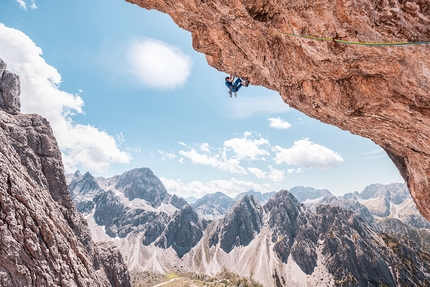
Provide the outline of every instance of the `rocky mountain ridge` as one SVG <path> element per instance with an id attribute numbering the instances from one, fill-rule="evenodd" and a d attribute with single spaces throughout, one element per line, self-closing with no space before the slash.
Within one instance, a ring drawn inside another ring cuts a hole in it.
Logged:
<path id="1" fill-rule="evenodd" d="M 293 188 L 297 195 L 308 208 L 315 211 L 318 206 L 323 205 L 332 205 L 339 206 L 353 212 L 363 220 L 375 231 L 379 233 L 386 233 L 399 240 L 412 240 L 419 248 L 428 252 L 430 251 L 430 224 L 418 211 L 408 191 L 406 184 L 402 183 L 392 183 L 387 185 L 377 184 L 373 184 L 366 187 L 362 192 L 347 193 L 342 196 L 336 197 L 330 193 L 325 196 L 316 198 L 312 194 L 317 193 L 317 190 L 313 191 L 309 186 L 306 190 L 312 190 L 309 197 L 309 192 L 299 193 L 299 189 Z"/>
<path id="2" fill-rule="evenodd" d="M 382 236 L 375 232 L 364 222 L 352 212 L 336 206 L 323 205 L 317 208 L 316 213 L 309 211 L 287 191 L 281 191 L 263 207 L 251 196 L 245 196 L 230 210 L 227 216 L 210 223 L 204 231 L 201 238 L 187 253 L 176 256 L 170 248 L 165 249 L 155 245 L 141 246 L 133 245 L 135 252 L 130 259 L 134 262 L 145 262 L 145 266 L 137 265 L 142 268 L 158 268 L 161 272 L 193 270 L 200 273 L 215 274 L 226 269 L 241 275 L 250 277 L 266 286 L 302 286 L 306 284 L 313 286 L 334 286 L 342 283 L 353 286 L 366 286 L 370 281 L 372 285 L 401 286 L 408 284 L 421 284 L 430 277 L 429 267 L 425 261 L 428 255 L 405 243 L 401 243 L 388 235 Z M 402 250 L 404 256 L 417 261 L 405 263 L 395 254 L 396 248 L 392 249 L 384 240 L 396 242 Z M 405 275 L 412 270 L 416 270 L 416 275 L 413 279 Z"/>
<path id="3" fill-rule="evenodd" d="M 424 250 L 430 250 L 430 224 L 418 211 L 414 204 L 405 184 L 395 183 L 386 185 L 374 184 L 369 186 L 360 192 L 351 193 L 336 197 L 327 190 L 321 190 L 300 186 L 291 188 L 290 192 L 315 213 L 318 206 L 325 204 L 338 206 L 352 211 L 369 225 L 375 232 L 385 232 L 399 239 L 410 236 L 417 245 Z M 157 228 L 150 227 L 146 233 L 145 245 L 154 241 L 160 236 L 175 209 L 170 208 L 170 212 L 165 213 L 158 219 L 159 210 L 152 209 L 153 213 L 139 211 L 127 212 L 132 205 L 128 202 L 121 202 L 117 192 L 101 195 L 102 202 L 115 198 L 119 206 L 113 208 L 115 204 L 111 202 L 107 214 L 111 219 L 103 222 L 103 211 L 107 205 L 103 203 L 95 209 L 94 215 L 96 226 L 104 226 L 105 232 L 110 238 L 118 236 L 124 239 L 131 231 L 146 230 L 144 222 L 152 220 L 157 221 Z M 249 191 L 240 194 L 233 199 L 220 192 L 204 196 L 191 205 L 193 210 L 201 220 L 214 220 L 224 218 L 237 199 L 249 194 L 256 195 L 263 200 L 262 205 L 266 202 L 264 198 L 270 198 L 273 193 L 264 193 Z M 70 187 L 81 186 L 94 186 L 93 190 L 88 193 L 93 195 L 101 190 L 98 185 L 93 183 L 95 179 L 88 173 L 82 176 L 78 172 L 79 176 L 68 174 L 68 181 L 72 180 Z M 105 186 L 104 182 L 115 183 L 120 176 L 115 176 L 110 179 L 98 178 L 98 182 Z M 182 204 L 186 204 L 176 196 L 164 195 L 166 197 L 179 200 Z M 390 212 L 381 218 L 381 210 L 386 213 L 387 207 Z M 163 186 L 160 190 L 161 194 L 167 194 Z M 151 206 L 151 202 L 135 206 Z M 90 205 L 93 209 L 96 204 L 92 200 Z M 80 194 L 72 189 L 72 194 Z M 78 209 L 82 203 L 77 202 Z M 151 172 L 151 177 L 155 177 Z M 97 237 L 97 233 L 92 235 Z"/>
<path id="4" fill-rule="evenodd" d="M 394 224 L 382 223 L 373 216 L 367 207 L 358 201 L 360 193 L 355 193 L 356 199 L 336 197 L 326 190 L 315 190 L 311 188 L 299 187 L 293 189 L 297 196 L 312 206 L 311 210 L 298 201 L 293 194 L 285 190 L 279 192 L 263 205 L 252 195 L 244 195 L 220 218 L 210 221 L 206 220 L 191 206 L 187 204 L 170 214 L 162 211 L 152 213 L 134 208 L 132 213 L 110 219 L 125 232 L 119 235 L 112 233 L 102 239 L 113 241 L 121 250 L 130 269 L 157 271 L 162 273 L 171 272 L 195 272 L 213 275 L 225 269 L 243 276 L 248 276 L 267 286 L 302 286 L 304 281 L 313 286 L 331 286 L 342 283 L 356 285 L 371 283 L 397 286 L 427 280 L 430 275 L 430 270 L 424 261 L 426 256 L 421 245 L 404 239 L 405 232 L 416 237 L 417 233 Z M 111 196 L 115 203 L 125 207 L 116 191 L 103 191 L 99 196 Z M 372 192 L 381 196 L 389 194 L 391 198 L 397 198 L 396 194 L 402 194 L 402 185 L 390 192 Z M 102 201 L 95 200 L 95 209 L 117 210 L 111 206 L 101 206 Z M 399 247 L 403 257 L 414 258 L 414 263 L 399 260 Z M 225 199 L 225 195 L 218 193 L 208 199 Z M 411 279 L 407 276 L 413 270 L 417 271 L 415 279 Z M 368 187 L 363 194 L 369 194 L 375 187 Z M 129 229 L 124 228 L 124 221 L 130 222 Z M 91 223 L 91 216 L 97 213 L 88 213 L 87 218 Z M 391 235 L 380 235 L 384 230 L 389 231 Z M 91 186 L 81 182 L 75 186 Z M 112 229 L 104 224 L 106 232 Z M 376 185 L 378 190 L 385 187 Z M 402 235 L 395 237 L 399 230 Z M 149 201 L 146 206 L 152 207 Z M 315 205 L 315 201 L 322 201 Z"/>
<path id="5" fill-rule="evenodd" d="M 210 220 L 218 219 L 226 215 L 229 210 L 235 203 L 239 201 L 244 197 L 248 195 L 252 195 L 256 199 L 263 205 L 272 197 L 277 193 L 275 192 L 271 192 L 263 193 L 251 190 L 247 191 L 248 192 L 243 192 L 232 198 L 228 196 L 221 192 L 217 192 L 212 194 L 207 194 L 202 197 L 191 204 L 191 205 L 200 217 L 205 219 Z"/>
<path id="6" fill-rule="evenodd" d="M 285 103 L 313 118 L 370 139 L 385 150 L 402 175 L 421 214 L 430 220 L 430 154 L 430 114 L 430 51 L 427 45 L 381 46 L 355 45 L 358 42 L 388 43 L 430 41 L 430 10 L 427 1 L 417 0 L 369 1 L 365 0 L 277 1 L 241 1 L 125 0 L 146 9 L 154 9 L 167 14 L 182 28 L 191 32 L 193 49 L 204 54 L 209 65 L 226 73 L 248 78 L 251 84 L 267 87 L 278 92 Z M 347 40 L 353 44 L 343 44 L 341 39 Z M 319 40 L 305 37 L 317 37 L 325 40 Z"/>
<path id="7" fill-rule="evenodd" d="M 228 211 L 234 204 L 235 202 L 233 199 L 221 192 L 217 192 L 212 194 L 207 194 L 202 197 L 192 204 L 192 206 L 199 216 L 208 220 L 211 220 L 219 218 L 225 215 Z"/>
<path id="8" fill-rule="evenodd" d="M 111 242 L 93 242 L 85 219 L 77 210 L 70 196 L 66 183 L 60 151 L 49 123 L 39 115 L 20 114 L 20 81 L 18 76 L 9 72 L 5 63 L 0 58 L 0 246 L 0 286 L 130 286 L 128 272 L 118 248 Z"/>

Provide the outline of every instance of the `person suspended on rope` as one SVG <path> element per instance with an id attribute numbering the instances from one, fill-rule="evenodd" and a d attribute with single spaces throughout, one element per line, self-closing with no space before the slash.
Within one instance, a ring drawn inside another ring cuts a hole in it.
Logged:
<path id="1" fill-rule="evenodd" d="M 233 93 L 234 93 L 235 97 L 237 97 L 237 93 L 242 86 L 248 87 L 249 82 L 247 81 L 245 81 L 240 78 L 238 78 L 234 81 L 234 76 L 232 75 L 229 76 L 225 78 L 225 84 L 229 89 L 229 94 L 231 98 Z M 234 82 L 233 84 L 233 80 Z"/>

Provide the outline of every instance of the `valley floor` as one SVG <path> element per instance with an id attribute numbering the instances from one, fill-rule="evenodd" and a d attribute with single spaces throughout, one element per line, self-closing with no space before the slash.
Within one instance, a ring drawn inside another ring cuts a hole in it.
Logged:
<path id="1" fill-rule="evenodd" d="M 250 279 L 241 277 L 233 273 L 226 271 L 224 271 L 214 276 L 210 276 L 202 274 L 190 273 L 171 273 L 163 275 L 159 273 L 146 271 L 142 272 L 134 270 L 130 272 L 132 287 L 180 287 L 200 287 L 205 286 L 209 287 L 224 286 L 262 287 L 262 285 Z"/>

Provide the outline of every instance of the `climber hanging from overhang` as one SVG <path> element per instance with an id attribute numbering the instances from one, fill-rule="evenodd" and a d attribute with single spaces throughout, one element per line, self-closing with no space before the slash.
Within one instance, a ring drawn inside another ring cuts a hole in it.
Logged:
<path id="1" fill-rule="evenodd" d="M 235 78 L 231 73 L 230 76 L 226 77 L 225 80 L 225 84 L 229 89 L 229 94 L 231 98 L 233 93 L 234 93 L 235 97 L 237 97 L 237 93 L 242 86 L 248 87 L 249 83 L 249 82 L 240 78 L 237 78 L 235 81 Z"/>

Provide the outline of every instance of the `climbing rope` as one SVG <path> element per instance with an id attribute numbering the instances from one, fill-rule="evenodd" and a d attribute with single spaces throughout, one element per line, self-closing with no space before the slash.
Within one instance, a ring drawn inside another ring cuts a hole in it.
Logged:
<path id="1" fill-rule="evenodd" d="M 338 43 L 354 45 L 376 46 L 394 46 L 409 45 L 426 44 L 430 44 L 430 40 L 428 41 L 405 42 L 371 42 L 355 41 L 351 41 L 346 39 L 342 39 L 346 37 L 341 37 L 337 36 L 333 38 L 329 38 L 317 37 L 313 36 L 299 35 L 287 33 L 280 31 L 276 31 L 278 32 L 271 35 L 272 36 L 279 33 L 280 34 L 285 35 L 291 37 L 296 37 L 322 41 L 330 41 Z"/>
<path id="2" fill-rule="evenodd" d="M 411 45 L 430 44 L 430 40 L 426 41 L 404 42 L 373 42 L 355 41 L 351 41 L 343 38 L 347 37 L 339 37 L 336 32 L 336 36 L 332 38 L 318 37 L 314 36 L 300 35 L 293 34 L 280 31 L 277 31 L 269 35 L 237 46 L 248 45 L 268 39 L 278 34 L 284 35 L 290 37 L 294 37 L 320 41 L 328 41 L 336 43 L 346 44 L 351 45 L 374 46 L 400 46 Z M 236 50 L 234 55 L 233 72 L 236 65 L 236 55 L 238 51 Z"/>

